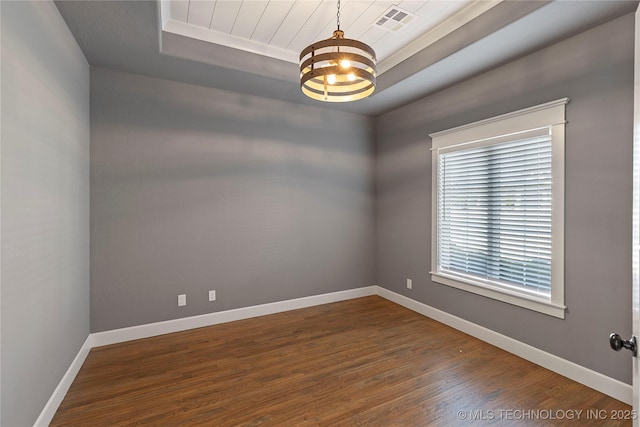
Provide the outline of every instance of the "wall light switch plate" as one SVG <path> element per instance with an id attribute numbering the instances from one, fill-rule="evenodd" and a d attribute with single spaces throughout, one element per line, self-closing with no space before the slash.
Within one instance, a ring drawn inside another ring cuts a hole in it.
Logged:
<path id="1" fill-rule="evenodd" d="M 186 294 L 181 294 L 179 295 L 178 296 L 178 306 L 186 306 Z"/>
<path id="2" fill-rule="evenodd" d="M 210 290 L 208 294 L 209 301 L 215 301 L 216 299 L 216 291 L 214 290 Z"/>
<path id="3" fill-rule="evenodd" d="M 408 289 L 412 289 L 412 279 L 407 279 L 407 287 Z"/>

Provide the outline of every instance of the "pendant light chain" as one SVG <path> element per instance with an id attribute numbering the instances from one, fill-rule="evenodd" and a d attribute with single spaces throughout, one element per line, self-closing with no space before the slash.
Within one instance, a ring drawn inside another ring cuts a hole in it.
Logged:
<path id="1" fill-rule="evenodd" d="M 340 30 L 340 0 L 338 0 L 337 3 L 337 29 Z"/>

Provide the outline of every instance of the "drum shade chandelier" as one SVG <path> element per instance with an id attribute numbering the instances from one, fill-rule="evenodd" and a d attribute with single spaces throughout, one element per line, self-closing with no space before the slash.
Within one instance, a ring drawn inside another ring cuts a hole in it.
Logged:
<path id="1" fill-rule="evenodd" d="M 356 40 L 344 38 L 344 33 L 340 28 L 340 0 L 337 1 L 337 28 L 331 38 L 314 43 L 304 49 L 300 55 L 300 83 L 302 92 L 310 98 L 327 102 L 345 102 L 358 100 L 366 97 L 374 93 L 376 82 L 376 60 L 374 50 L 366 44 Z"/>

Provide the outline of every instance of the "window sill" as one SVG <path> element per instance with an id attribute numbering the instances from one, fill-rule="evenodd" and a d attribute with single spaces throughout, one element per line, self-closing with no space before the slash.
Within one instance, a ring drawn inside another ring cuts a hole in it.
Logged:
<path id="1" fill-rule="evenodd" d="M 514 305 L 555 317 L 565 319 L 565 314 L 566 306 L 557 304 L 545 299 L 538 298 L 496 287 L 492 287 L 482 284 L 472 284 L 461 281 L 459 278 L 445 274 L 431 272 L 431 281 L 449 286 L 472 293 Z"/>

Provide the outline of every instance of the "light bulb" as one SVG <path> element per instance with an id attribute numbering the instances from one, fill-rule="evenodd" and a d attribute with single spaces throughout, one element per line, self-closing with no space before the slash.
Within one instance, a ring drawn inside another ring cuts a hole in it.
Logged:
<path id="1" fill-rule="evenodd" d="M 335 74 L 331 74 L 327 76 L 327 82 L 330 84 L 334 84 L 336 81 L 336 76 Z"/>
<path id="2" fill-rule="evenodd" d="M 349 60 L 348 60 L 345 59 L 340 61 L 340 66 L 343 68 L 347 68 L 351 67 L 351 64 Z"/>
<path id="3" fill-rule="evenodd" d="M 347 75 L 347 79 L 350 81 L 354 81 L 356 78 L 355 74 L 353 73 L 351 73 Z"/>

